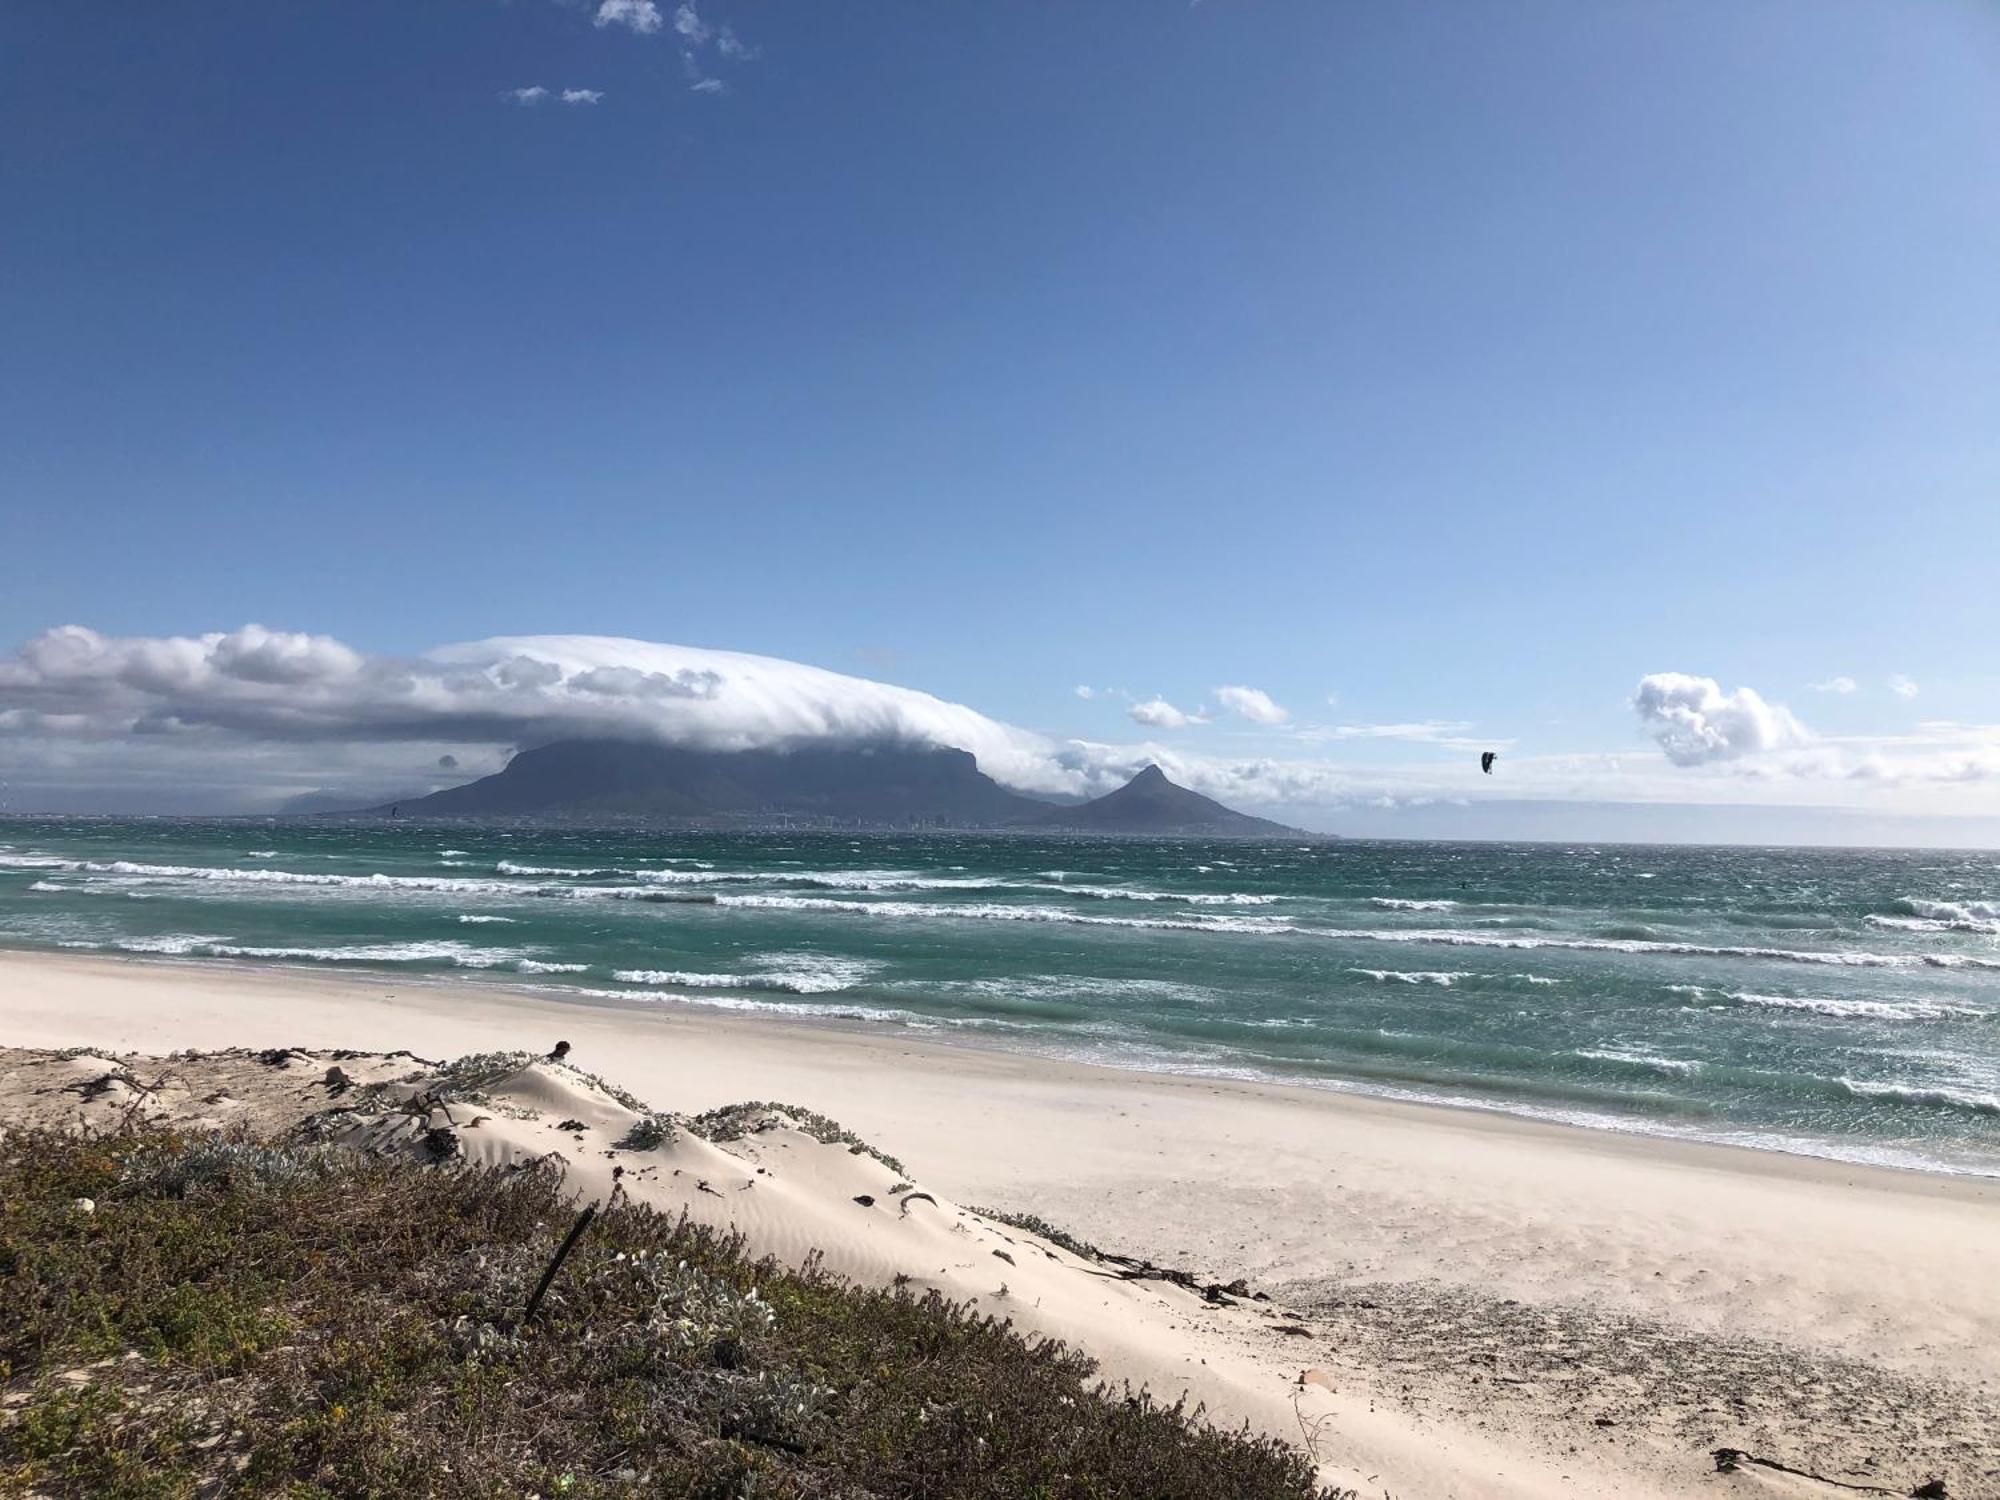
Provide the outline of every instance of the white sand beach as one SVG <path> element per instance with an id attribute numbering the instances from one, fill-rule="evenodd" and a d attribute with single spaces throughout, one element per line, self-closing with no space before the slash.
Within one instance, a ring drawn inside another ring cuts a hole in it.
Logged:
<path id="1" fill-rule="evenodd" d="M 794 1263 L 811 1251 L 856 1280 L 937 1288 L 1092 1351 L 1108 1374 L 1310 1444 L 1326 1480 L 1370 1496 L 1837 1494 L 1839 1489 L 1765 1468 L 1717 1475 L 1709 1450 L 1722 1445 L 1895 1494 L 1940 1477 L 1953 1497 L 2000 1493 L 2000 1183 L 1602 1132 L 1320 1090 L 1129 1072 L 932 1043 L 875 1026 L 773 1020 L 675 1004 L 628 1008 L 577 1004 L 495 985 L 24 954 L 0 954 L 0 1046 L 92 1051 L 63 1061 L 12 1050 L 0 1064 L 0 1123 L 71 1118 L 84 1106 L 64 1086 L 105 1061 L 160 1085 L 140 1113 L 272 1128 L 329 1106 L 321 1078 L 333 1048 L 436 1059 L 573 1044 L 567 1064 L 523 1068 L 495 1092 L 508 1108 L 456 1133 L 469 1160 L 501 1162 L 563 1149 L 580 1194 L 608 1193 L 616 1164 L 633 1196 L 743 1229 L 754 1248 Z M 687 1114 L 746 1099 L 785 1101 L 829 1115 L 905 1165 L 907 1173 L 783 1129 L 720 1145 L 682 1137 L 652 1152 L 607 1151 L 637 1117 L 586 1073 L 659 1110 Z M 1215 1302 L 1161 1281 L 1122 1281 L 1032 1236 L 963 1211 L 969 1204 L 1036 1215 L 1098 1246 L 1267 1294 Z M 407 1113 L 348 1123 L 355 1143 L 404 1150 L 415 1140 Z M 245 1056 L 139 1063 L 185 1050 L 302 1048 L 283 1068 Z M 360 1082 L 420 1075 L 413 1058 L 343 1060 Z"/>

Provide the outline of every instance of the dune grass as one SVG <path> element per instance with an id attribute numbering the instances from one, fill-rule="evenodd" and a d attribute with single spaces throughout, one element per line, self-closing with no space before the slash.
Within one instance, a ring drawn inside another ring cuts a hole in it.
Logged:
<path id="1" fill-rule="evenodd" d="M 528 1295 L 577 1217 L 552 1172 L 427 1169 L 320 1147 L 137 1133 L 106 1138 L 17 1133 L 0 1146 L 0 1492 L 125 1498 L 267 1493 L 299 1500 L 353 1496 L 933 1497 L 1156 1500 L 1316 1496 L 1308 1466 L 1282 1444 L 1208 1429 L 1192 1413 L 1097 1387 L 1087 1358 L 939 1300 L 855 1289 L 815 1270 L 753 1262 L 734 1239 L 626 1203 L 600 1214 L 559 1272 L 535 1322 L 521 1324 Z"/>

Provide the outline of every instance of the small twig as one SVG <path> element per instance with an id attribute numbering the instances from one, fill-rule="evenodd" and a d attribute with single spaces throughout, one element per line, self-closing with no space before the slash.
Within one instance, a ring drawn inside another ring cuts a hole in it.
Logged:
<path id="1" fill-rule="evenodd" d="M 1832 1486 L 1858 1492 L 1894 1496 L 1906 1494 L 1928 1500 L 1948 1500 L 1942 1480 L 1932 1479 L 1907 1492 L 1866 1484 L 1839 1480 L 1729 1447 L 1720 1447 L 1711 1452 L 1718 1472 L 1734 1472 L 1747 1463 Z"/>
<path id="2" fill-rule="evenodd" d="M 593 1203 L 586 1206 L 546 1269 L 527 1305 L 522 1322 L 524 1327 L 533 1320 L 554 1277 L 597 1212 L 597 1205 Z"/>

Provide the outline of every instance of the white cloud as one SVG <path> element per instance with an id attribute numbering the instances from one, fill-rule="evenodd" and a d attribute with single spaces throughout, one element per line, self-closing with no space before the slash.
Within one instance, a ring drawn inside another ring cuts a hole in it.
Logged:
<path id="1" fill-rule="evenodd" d="M 683 0 L 674 13 L 674 28 L 677 34 L 698 46 L 707 41 L 712 34 L 712 29 L 700 19 L 692 0 Z"/>
<path id="2" fill-rule="evenodd" d="M 1854 694 L 1858 689 L 1858 683 L 1853 677 L 1845 675 L 1837 675 L 1822 681 L 1809 684 L 1814 691 L 1845 696 Z"/>
<path id="3" fill-rule="evenodd" d="M 1474 727 L 1470 721 L 1427 720 L 1423 721 L 1370 724 L 1347 724 L 1332 726 L 1317 726 L 1300 731 L 1300 737 L 1308 742 L 1389 741 L 1434 744 L 1460 748 L 1476 745 L 1490 746 L 1512 742 L 1468 737 L 1466 732 Z"/>
<path id="4" fill-rule="evenodd" d="M 541 102 L 549 96 L 549 89 L 538 85 L 509 90 L 503 97 L 510 99 L 514 103 L 525 106 L 532 106 Z"/>
<path id="5" fill-rule="evenodd" d="M 565 88 L 561 94 L 561 102 L 567 105 L 597 105 L 604 97 L 604 93 L 599 90 L 580 88 Z"/>
<path id="6" fill-rule="evenodd" d="M 1097 690 L 1089 685 L 1078 685 L 1073 690 L 1075 697 L 1087 701 L 1094 700 L 1097 695 Z"/>
<path id="7" fill-rule="evenodd" d="M 650 34 L 661 31 L 665 20 L 653 0 L 602 0 L 595 14 L 594 24 L 600 28 L 615 25 L 623 25 L 638 34 Z"/>
<path id="8" fill-rule="evenodd" d="M 1032 789 L 1083 790 L 1088 768 L 1054 742 L 921 692 L 768 657 L 605 637 L 547 636 L 499 638 L 446 647 L 415 658 L 366 656 L 328 637 L 269 630 L 253 625 L 224 635 L 115 639 L 76 625 L 50 630 L 0 662 L 0 739 L 10 734 L 83 738 L 135 736 L 288 741 L 399 741 L 502 744 L 593 734 L 643 737 L 722 750 L 819 740 L 922 743 L 967 749 L 996 777 Z"/>
<path id="9" fill-rule="evenodd" d="M 1989 816 L 2000 812 L 2000 726 L 1927 721 L 1900 735 L 1813 739 L 1781 709 L 1702 679 L 1665 674 L 1641 684 L 1642 719 L 1679 763 L 1641 754 L 1509 756 L 1504 788 L 1481 779 L 1473 756 L 1423 762 L 1210 757 L 1184 752 L 1172 731 L 1202 719 L 1155 698 L 1133 712 L 1166 743 L 1109 744 L 1037 734 L 922 692 L 774 658 L 596 636 L 502 636 L 404 657 L 363 653 L 327 636 L 252 627 L 200 636 L 119 639 L 73 625 L 46 632 L 0 660 L 0 808 L 263 811 L 300 792 L 331 789 L 359 804 L 383 801 L 497 769 L 510 747 L 599 734 L 729 750 L 818 741 L 925 744 L 966 749 L 997 779 L 1028 792 L 1090 794 L 1108 790 L 1152 760 L 1176 780 L 1229 803 L 1338 828 L 1338 810 L 1378 798 L 1510 798 L 1579 802 L 1686 801 L 1779 803 Z M 1330 736 L 1359 747 L 1399 739 L 1450 744 L 1467 725 L 1428 721 L 1298 731 L 1291 744 Z"/>
<path id="10" fill-rule="evenodd" d="M 1215 688 L 1216 697 L 1223 707 L 1254 723 L 1273 726 L 1285 723 L 1290 717 L 1289 713 L 1262 691 L 1253 687 L 1232 685 Z"/>
<path id="11" fill-rule="evenodd" d="M 1889 679 L 1888 685 L 1891 692 L 1906 700 L 1915 698 L 1920 690 L 1919 685 L 1906 675 L 1896 674 Z"/>
<path id="12" fill-rule="evenodd" d="M 704 94 L 722 94 L 727 92 L 727 86 L 722 80 L 712 77 L 703 77 L 698 79 L 690 85 L 691 91 Z"/>
<path id="13" fill-rule="evenodd" d="M 1198 710 L 1192 714 L 1184 712 L 1162 698 L 1155 698 L 1135 704 L 1128 710 L 1129 717 L 1136 723 L 1155 728 L 1179 729 L 1206 722 Z"/>
<path id="14" fill-rule="evenodd" d="M 756 60 L 760 54 L 757 49 L 741 41 L 728 26 L 718 28 L 716 40 L 717 51 L 725 58 L 733 61 L 744 62 Z"/>
<path id="15" fill-rule="evenodd" d="M 1725 694 L 1714 679 L 1670 672 L 1650 674 L 1641 679 L 1631 703 L 1642 725 L 1676 766 L 1695 766 L 1793 748 L 1805 744 L 1812 736 L 1784 706 L 1771 704 L 1747 686 Z"/>

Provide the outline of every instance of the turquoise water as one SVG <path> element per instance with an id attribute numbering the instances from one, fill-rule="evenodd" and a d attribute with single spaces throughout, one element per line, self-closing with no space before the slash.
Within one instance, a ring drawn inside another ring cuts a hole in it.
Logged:
<path id="1" fill-rule="evenodd" d="M 500 979 L 581 1003 L 713 1006 L 856 1020 L 1042 1053 L 1158 1070 L 1286 1080 L 1517 1111 L 1585 1123 L 1960 1171 L 2000 1173 L 2000 855 L 1969 853 L 1376 843 L 1140 843 L 957 836 L 701 835 L 272 823 L 15 821 L 0 824 L 0 945 Z"/>

